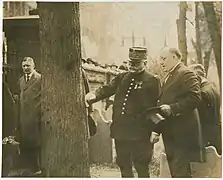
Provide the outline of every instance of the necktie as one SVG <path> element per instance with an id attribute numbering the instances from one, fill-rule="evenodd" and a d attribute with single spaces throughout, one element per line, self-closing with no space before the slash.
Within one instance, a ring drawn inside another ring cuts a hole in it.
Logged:
<path id="1" fill-rule="evenodd" d="M 28 74 L 27 77 L 26 81 L 28 82 L 30 80 L 30 76 Z"/>

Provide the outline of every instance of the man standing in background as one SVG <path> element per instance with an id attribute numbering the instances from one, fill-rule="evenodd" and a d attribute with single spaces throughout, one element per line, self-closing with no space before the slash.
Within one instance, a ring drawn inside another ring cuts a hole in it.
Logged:
<path id="1" fill-rule="evenodd" d="M 20 155 L 20 161 L 23 166 L 19 168 L 24 168 L 25 170 L 21 176 L 34 176 L 41 173 L 40 168 L 39 159 L 40 161 L 40 151 L 41 153 L 40 144 L 40 130 L 41 108 L 41 104 L 40 100 L 41 94 L 41 75 L 35 69 L 35 65 L 34 60 L 30 57 L 25 57 L 22 62 L 22 67 L 24 74 L 19 80 L 20 98 L 20 110 L 19 129 Z"/>
<path id="2" fill-rule="evenodd" d="M 212 83 L 209 82 L 205 77 L 206 77 L 206 73 L 204 68 L 203 65 L 199 64 L 194 64 L 189 66 L 196 74 L 198 77 L 200 82 L 201 90 L 201 97 L 202 99 L 200 105 L 198 109 L 202 127 L 203 138 L 205 146 L 214 146 L 219 154 L 221 155 L 222 151 L 221 136 L 221 128 L 220 107 L 220 95 L 219 93 Z"/>

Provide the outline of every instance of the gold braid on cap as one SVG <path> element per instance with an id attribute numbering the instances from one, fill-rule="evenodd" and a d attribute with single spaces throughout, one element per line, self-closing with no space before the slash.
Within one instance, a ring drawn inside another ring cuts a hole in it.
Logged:
<path id="1" fill-rule="evenodd" d="M 146 60 L 147 58 L 147 49 L 145 48 L 138 47 L 136 48 L 130 48 L 129 51 L 129 57 L 130 59 L 139 60 Z"/>

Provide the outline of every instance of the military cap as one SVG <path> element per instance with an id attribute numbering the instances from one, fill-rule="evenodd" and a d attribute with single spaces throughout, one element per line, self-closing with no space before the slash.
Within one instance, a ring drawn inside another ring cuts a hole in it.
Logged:
<path id="1" fill-rule="evenodd" d="M 143 47 L 132 47 L 130 48 L 129 49 L 129 57 L 130 61 L 135 62 L 145 61 L 147 58 L 147 48 Z"/>

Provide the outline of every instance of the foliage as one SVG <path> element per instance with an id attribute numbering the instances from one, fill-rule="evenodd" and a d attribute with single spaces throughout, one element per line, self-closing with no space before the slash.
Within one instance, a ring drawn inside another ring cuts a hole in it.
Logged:
<path id="1" fill-rule="evenodd" d="M 159 177 L 160 173 L 160 162 L 159 158 L 156 158 L 153 156 L 149 166 L 150 171 L 150 175 L 153 177 Z"/>

